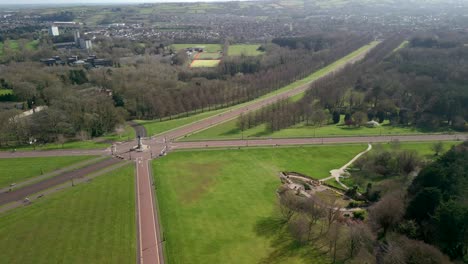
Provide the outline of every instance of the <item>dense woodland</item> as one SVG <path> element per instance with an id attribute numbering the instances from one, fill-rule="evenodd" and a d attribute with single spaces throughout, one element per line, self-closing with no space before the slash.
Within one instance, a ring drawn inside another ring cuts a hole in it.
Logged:
<path id="1" fill-rule="evenodd" d="M 408 47 L 394 51 L 403 40 L 400 35 L 388 38 L 369 53 L 363 62 L 349 67 L 338 73 L 314 83 L 301 100 L 294 102 L 286 100 L 267 107 L 257 112 L 239 118 L 238 127 L 242 130 L 266 123 L 269 130 L 276 131 L 303 122 L 307 125 L 320 126 L 329 123 L 338 123 L 341 115 L 345 115 L 345 124 L 359 126 L 370 120 L 381 122 L 388 120 L 394 126 L 415 126 L 432 132 L 442 128 L 449 128 L 459 131 L 467 130 L 468 110 L 467 68 L 468 48 L 464 45 L 466 36 L 454 35 L 443 35 L 446 40 L 442 42 L 428 37 L 418 37 L 411 40 Z"/>

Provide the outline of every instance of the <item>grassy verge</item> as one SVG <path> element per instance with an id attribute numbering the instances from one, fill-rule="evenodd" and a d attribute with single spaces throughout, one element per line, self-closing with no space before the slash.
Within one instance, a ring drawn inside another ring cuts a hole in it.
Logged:
<path id="1" fill-rule="evenodd" d="M 409 150 L 417 152 L 421 157 L 431 160 L 436 158 L 435 153 L 432 149 L 432 148 L 435 143 L 436 142 L 402 142 L 398 144 L 400 150 Z M 443 152 L 445 152 L 449 150 L 452 146 L 454 146 L 458 145 L 462 143 L 462 141 L 444 141 L 443 143 L 442 141 L 443 147 Z M 390 144 L 381 144 L 379 145 L 384 149 L 391 149 L 392 145 Z"/>
<path id="2" fill-rule="evenodd" d="M 277 249 L 271 238 L 263 236 L 255 231 L 256 225 L 263 219 L 270 216 L 276 207 L 276 191 L 280 184 L 278 171 L 296 171 L 319 178 L 328 177 L 328 171 L 339 167 L 365 148 L 365 145 L 343 145 L 341 146 L 323 146 L 226 150 L 177 151 L 164 158 L 153 161 L 153 167 L 165 240 L 167 263 L 257 263 L 267 258 Z M 331 263 L 324 255 L 311 259 L 306 259 L 295 248 L 285 253 L 284 259 L 275 259 L 279 263 Z"/>
<path id="3" fill-rule="evenodd" d="M 6 187 L 10 184 L 19 182 L 35 176 L 39 176 L 43 174 L 51 172 L 78 163 L 95 158 L 95 156 L 62 156 L 58 157 L 41 157 L 0 159 L 0 187 Z"/>
<path id="4" fill-rule="evenodd" d="M 192 62 L 190 66 L 192 68 L 199 68 L 212 67 L 216 67 L 219 65 L 220 61 L 221 60 L 203 60 L 197 59 Z"/>
<path id="5" fill-rule="evenodd" d="M 0 147 L 0 151 L 10 151 L 13 149 L 24 151 L 37 150 L 49 150 L 72 149 L 103 149 L 109 147 L 110 143 L 109 143 L 90 140 L 86 141 L 72 141 L 64 143 L 63 145 L 58 143 L 51 143 L 42 145 L 38 145 L 34 148 L 33 146 L 27 145 L 23 146 L 7 147 Z"/>
<path id="6" fill-rule="evenodd" d="M 410 42 L 406 40 L 404 41 L 396 48 L 392 51 L 392 53 L 396 52 L 401 49 L 402 49 L 408 45 L 409 43 Z"/>
<path id="7" fill-rule="evenodd" d="M 338 124 L 331 124 L 319 127 L 311 126 L 301 123 L 288 128 L 273 132 L 268 130 L 266 124 L 261 125 L 242 131 L 237 126 L 237 119 L 232 120 L 188 136 L 182 139 L 182 141 L 191 141 L 215 139 L 230 139 L 253 138 L 290 138 L 313 137 L 327 137 L 350 136 L 402 135 L 422 134 L 426 133 L 451 132 L 447 130 L 437 131 L 427 131 L 408 126 L 391 126 L 387 120 L 380 127 L 372 127 L 360 126 L 362 127 L 346 126 L 342 121 Z M 341 120 L 344 120 L 343 115 Z"/>
<path id="8" fill-rule="evenodd" d="M 263 52 L 257 49 L 261 46 L 257 44 L 239 44 L 237 45 L 230 45 L 228 49 L 228 55 L 231 56 L 242 56 L 240 55 L 249 56 L 257 56 L 263 54 Z"/>
<path id="9" fill-rule="evenodd" d="M 131 165 L 117 171 L 98 177 L 88 184 L 81 184 L 71 189 L 48 196 L 29 206 L 16 209 L 0 215 L 0 248 L 2 248 L 1 263 L 72 263 L 131 263 L 136 261 L 136 243 L 134 183 L 134 170 Z"/>
<path id="10" fill-rule="evenodd" d="M 0 89 L 0 96 L 6 95 L 13 94 L 13 90 L 9 89 Z M 1 52 L 0 54 L 1 56 Z"/>
<path id="11" fill-rule="evenodd" d="M 349 187 L 352 186 L 358 186 L 360 191 L 365 192 L 367 184 L 371 183 L 374 185 L 382 183 L 389 180 L 393 180 L 399 182 L 404 185 L 407 177 L 399 176 L 389 176 L 387 177 L 375 175 L 370 175 L 357 171 L 353 172 L 351 169 L 351 177 L 347 178 L 341 179 L 342 182 Z M 407 150 L 414 151 L 421 157 L 427 161 L 431 161 L 436 159 L 437 157 L 432 149 L 434 142 L 402 142 L 397 145 L 399 150 Z M 463 143 L 460 141 L 448 141 L 443 143 L 443 152 L 448 151 L 451 147 Z M 374 148 L 371 152 L 379 149 L 390 150 L 394 145 L 387 143 L 385 144 L 375 144 Z M 328 184 L 332 182 L 327 181 Z"/>
<path id="12" fill-rule="evenodd" d="M 110 147 L 113 142 L 130 140 L 135 138 L 135 133 L 134 129 L 130 126 L 126 126 L 123 130 L 121 136 L 116 133 L 111 133 L 95 139 L 82 141 L 77 140 L 73 141 L 69 141 L 63 144 L 55 143 L 49 143 L 41 145 L 37 145 L 34 147 L 29 145 L 10 147 L 0 147 L 0 151 L 10 151 L 14 149 L 25 151 L 34 150 L 49 150 L 72 149 L 104 149 Z"/>
<path id="13" fill-rule="evenodd" d="M 376 46 L 379 42 L 374 41 L 364 46 L 342 58 L 303 79 L 297 81 L 277 90 L 264 95 L 252 101 L 233 106 L 226 108 L 194 115 L 183 119 L 179 121 L 171 120 L 162 122 L 155 120 L 145 121 L 137 120 L 135 121 L 145 126 L 149 135 L 155 135 L 185 125 L 213 116 L 222 112 L 226 111 L 254 103 L 258 101 L 286 91 L 294 89 L 325 76 L 364 52 Z M 150 131 L 155 131 L 155 133 L 151 133 Z"/>
<path id="14" fill-rule="evenodd" d="M 191 43 L 187 44 L 172 44 L 171 47 L 176 50 L 179 50 L 189 48 L 202 48 L 205 50 L 203 51 L 215 53 L 221 51 L 222 51 L 222 45 L 218 44 L 198 44 Z"/>

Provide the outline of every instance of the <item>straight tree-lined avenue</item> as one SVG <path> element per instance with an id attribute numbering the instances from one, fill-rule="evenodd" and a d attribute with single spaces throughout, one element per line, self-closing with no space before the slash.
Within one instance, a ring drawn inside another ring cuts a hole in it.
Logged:
<path id="1" fill-rule="evenodd" d="M 257 110 L 272 103 L 301 93 L 307 90 L 313 82 L 318 80 L 314 80 L 295 88 L 266 97 L 211 117 L 166 132 L 150 138 L 145 138 L 141 141 L 148 147 L 147 151 L 131 151 L 137 144 L 135 140 L 122 143 L 116 146 L 116 150 L 78 150 L 11 152 L 0 152 L 0 158 L 34 157 L 39 156 L 44 157 L 62 155 L 108 155 L 113 154 L 114 158 L 106 161 L 107 166 L 117 163 L 119 159 L 127 159 L 134 160 L 136 164 L 136 186 L 137 190 L 136 197 L 138 222 L 138 259 L 140 263 L 164 263 L 161 234 L 159 224 L 158 215 L 155 204 L 155 194 L 149 167 L 149 160 L 164 155 L 171 150 L 197 148 L 226 147 L 276 146 L 289 145 L 327 144 L 344 143 L 366 143 L 389 142 L 396 140 L 403 141 L 434 141 L 457 140 L 468 140 L 468 134 L 444 134 L 401 136 L 338 137 L 332 138 L 306 138 L 284 139 L 250 140 L 208 141 L 186 142 L 174 142 L 175 140 L 184 136 L 236 118 L 242 114 Z M 7 194 L 1 194 L 0 205 L 17 200 L 23 199 L 29 195 L 38 192 L 33 187 L 41 184 L 48 187 L 52 186 L 44 181 L 23 189 Z M 324 76 L 332 75 L 347 65 L 362 59 L 369 50 L 366 50 L 349 59 L 349 60 Z M 68 180 L 69 174 L 62 174 L 47 181 L 61 183 L 58 179 Z M 146 136 L 143 127 L 133 124 L 138 136 Z M 102 169 L 106 166 L 99 166 L 95 169 Z M 3 200 L 3 196 L 12 198 Z M 86 174 L 91 172 L 86 170 Z"/>

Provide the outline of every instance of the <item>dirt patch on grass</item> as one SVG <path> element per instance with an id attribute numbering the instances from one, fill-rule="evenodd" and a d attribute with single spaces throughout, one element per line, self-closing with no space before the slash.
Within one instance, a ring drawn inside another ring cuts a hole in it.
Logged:
<path id="1" fill-rule="evenodd" d="M 207 193 L 213 188 L 216 183 L 216 178 L 219 174 L 223 165 L 223 164 L 216 162 L 217 163 L 206 163 L 202 164 L 194 163 L 188 163 L 181 165 L 187 173 L 181 181 L 179 185 L 176 190 L 179 200 L 183 203 L 193 203 L 199 200 L 203 195 Z"/>

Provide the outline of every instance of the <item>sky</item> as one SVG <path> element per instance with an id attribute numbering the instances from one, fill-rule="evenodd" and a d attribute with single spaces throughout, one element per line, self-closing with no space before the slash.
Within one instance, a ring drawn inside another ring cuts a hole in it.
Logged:
<path id="1" fill-rule="evenodd" d="M 54 0 L 53 3 L 56 4 L 77 4 L 77 3 L 90 4 L 107 3 L 105 4 L 114 3 L 147 3 L 170 2 L 209 2 L 232 1 L 237 1 L 235 0 Z M 0 4 L 6 4 L 10 5 L 15 4 L 46 4 L 50 5 L 52 1 L 44 0 L 0 0 Z"/>

